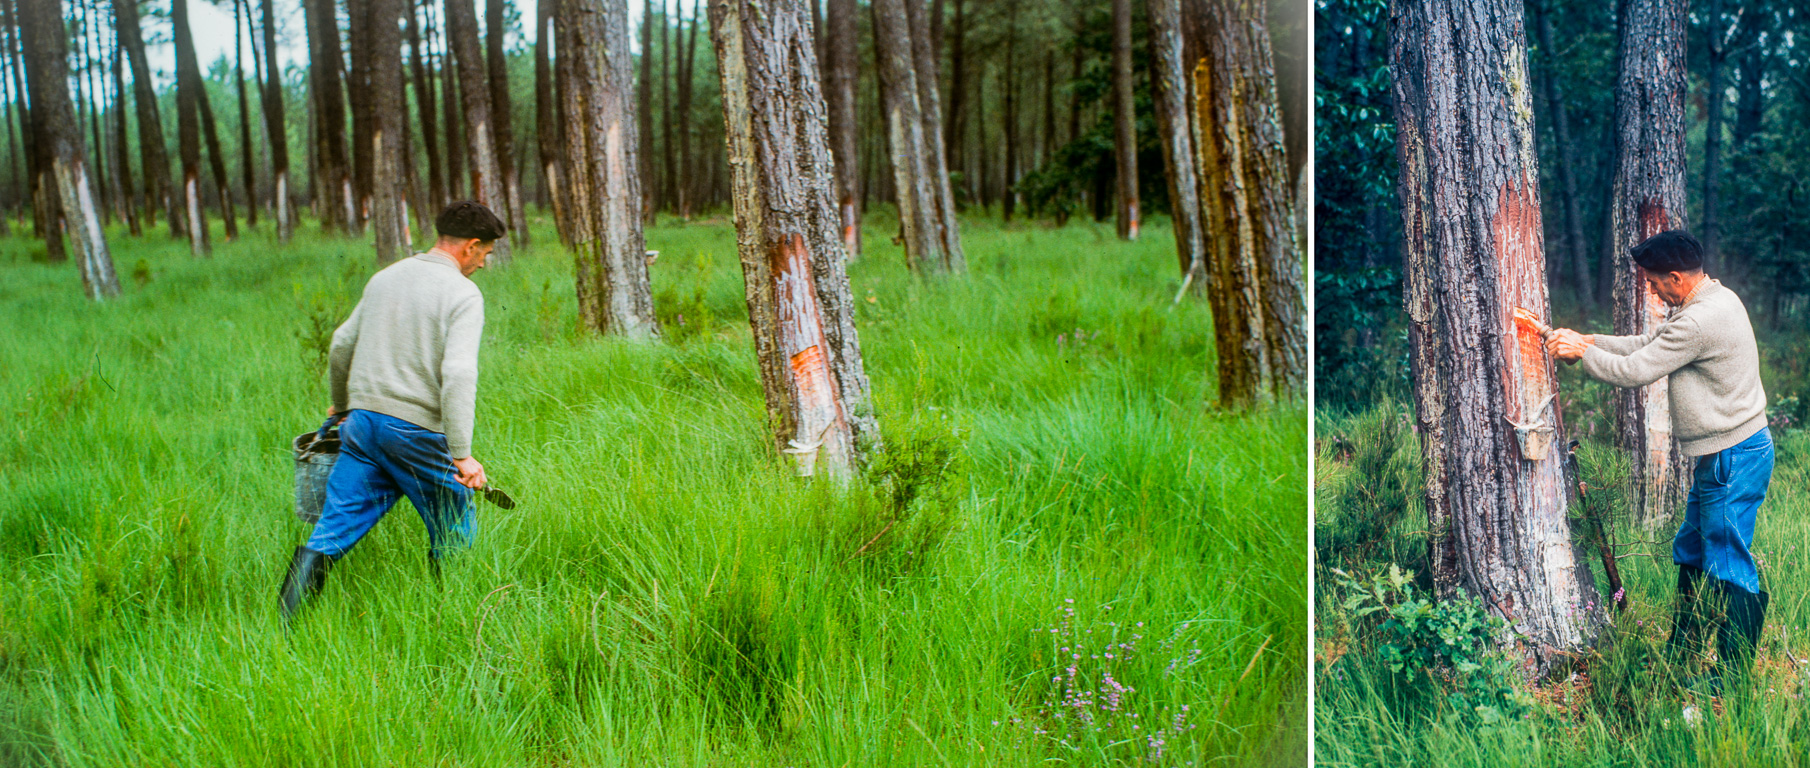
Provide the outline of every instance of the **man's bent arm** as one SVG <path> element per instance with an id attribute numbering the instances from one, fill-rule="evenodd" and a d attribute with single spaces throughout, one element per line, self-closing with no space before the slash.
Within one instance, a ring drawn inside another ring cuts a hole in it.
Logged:
<path id="1" fill-rule="evenodd" d="M 1595 378 L 1615 386 L 1628 388 L 1645 386 L 1665 377 L 1696 359 L 1700 353 L 1701 332 L 1694 319 L 1687 318 L 1666 325 L 1655 339 L 1626 355 L 1616 354 L 1602 344 L 1603 338 L 1629 338 L 1597 336 L 1595 344 L 1585 349 L 1581 362 L 1585 372 Z"/>
<path id="2" fill-rule="evenodd" d="M 358 323 L 362 299 L 344 323 L 334 332 L 329 353 L 331 403 L 335 412 L 344 413 L 348 408 L 349 399 L 348 388 L 349 372 L 358 338 Z"/>
<path id="3" fill-rule="evenodd" d="M 1594 334 L 1591 338 L 1591 343 L 1614 355 L 1624 356 L 1629 355 L 1651 343 L 1657 338 L 1658 330 L 1651 333 L 1641 335 L 1615 336 L 1604 334 Z"/>
<path id="4" fill-rule="evenodd" d="M 459 303 L 452 313 L 447 330 L 441 370 L 441 415 L 450 454 L 455 459 L 466 459 L 471 453 L 478 371 L 477 358 L 484 322 L 483 299 L 478 294 Z"/>

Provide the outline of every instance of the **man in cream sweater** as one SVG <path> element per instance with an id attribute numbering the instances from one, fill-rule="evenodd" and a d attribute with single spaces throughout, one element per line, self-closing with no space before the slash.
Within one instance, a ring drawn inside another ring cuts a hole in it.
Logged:
<path id="1" fill-rule="evenodd" d="M 280 592 L 285 621 L 322 588 L 329 565 L 348 552 L 402 496 L 407 496 L 427 526 L 430 564 L 437 576 L 439 557 L 470 542 L 473 519 L 472 491 L 487 484 L 483 467 L 472 455 L 478 351 L 484 320 L 483 295 L 469 277 L 483 265 L 506 226 L 492 211 L 477 202 L 463 201 L 448 206 L 435 223 L 439 238 L 434 248 L 386 267 L 371 278 L 350 317 L 334 333 L 329 357 L 332 400 L 329 423 L 340 420 L 341 453 L 329 477 L 325 505 L 307 544 L 297 548 Z"/>
<path id="2" fill-rule="evenodd" d="M 1679 598 L 1670 646 L 1675 652 L 1696 653 L 1700 645 L 1706 616 L 1718 618 L 1718 668 L 1709 680 L 1712 690 L 1720 690 L 1723 674 L 1742 675 L 1750 667 L 1770 596 L 1760 589 L 1758 569 L 1750 550 L 1758 511 L 1766 495 L 1774 463 L 1756 342 L 1746 309 L 1736 293 L 1703 274 L 1701 245 L 1682 230 L 1655 234 L 1630 251 L 1652 291 L 1674 309 L 1654 332 L 1639 336 L 1582 335 L 1567 328 L 1549 334 L 1548 349 L 1559 360 L 1579 362 L 1589 376 L 1619 387 L 1641 387 L 1667 377 L 1672 428 L 1683 454 L 1696 460 L 1684 521 L 1674 539 L 1673 558 L 1678 567 Z M 1706 573 L 1714 578 L 1724 611 L 1700 611 L 1698 596 Z"/>

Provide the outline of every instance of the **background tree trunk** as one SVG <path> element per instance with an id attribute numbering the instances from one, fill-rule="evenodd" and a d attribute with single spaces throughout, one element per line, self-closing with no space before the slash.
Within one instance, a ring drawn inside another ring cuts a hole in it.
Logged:
<path id="1" fill-rule="evenodd" d="M 860 183 L 856 102 L 858 48 L 856 30 L 857 0 L 829 0 L 826 42 L 828 57 L 826 96 L 831 145 L 836 167 L 836 183 L 844 249 L 850 259 L 859 259 L 861 252 L 860 212 Z M 952 106 L 960 93 L 960 56 L 958 43 L 956 58 L 955 86 L 952 90 Z M 960 133 L 951 133 L 958 147 Z M 962 3 L 958 0 L 958 19 Z"/>
<path id="2" fill-rule="evenodd" d="M 470 147 L 462 140 L 463 133 L 460 125 L 464 111 L 459 106 L 458 68 L 452 60 L 451 49 L 445 33 L 446 26 L 442 23 L 439 62 L 443 116 L 446 177 L 448 203 L 469 198 L 468 181 L 465 171 L 464 158 Z"/>
<path id="3" fill-rule="evenodd" d="M 519 170 L 516 163 L 512 118 L 513 114 L 505 53 L 505 0 L 489 0 L 487 7 L 487 45 L 489 88 L 491 99 L 497 163 L 503 188 L 506 211 L 498 211 L 510 225 L 512 245 L 525 248 L 529 246 L 530 238 L 521 191 Z"/>
<path id="4" fill-rule="evenodd" d="M 1017 195 L 1013 188 L 1018 176 L 1017 160 L 1019 145 L 1019 130 L 1017 56 L 1016 47 L 1018 35 L 1017 15 L 1019 4 L 1016 0 L 1010 0 L 1007 4 L 1007 24 L 1002 82 L 1003 99 L 1002 130 L 1003 137 L 1002 146 L 1003 163 L 1001 208 L 1002 220 L 1009 223 L 1016 209 Z"/>
<path id="5" fill-rule="evenodd" d="M 916 272 L 939 272 L 948 268 L 947 259 L 940 249 L 937 196 L 930 170 L 931 157 L 926 142 L 923 113 L 915 69 L 912 31 L 905 3 L 920 0 L 875 0 L 873 7 L 875 26 L 876 56 L 883 87 L 895 185 L 908 265 Z"/>
<path id="6" fill-rule="evenodd" d="M 1552 130 L 1560 163 L 1558 169 L 1567 249 L 1572 267 L 1576 293 L 1581 305 L 1589 307 L 1596 299 L 1596 290 L 1586 254 L 1588 250 L 1583 235 L 1582 217 L 1579 210 L 1576 180 L 1577 167 L 1576 152 L 1570 134 L 1570 121 L 1563 91 L 1552 71 L 1553 64 L 1541 68 L 1540 81 L 1552 115 Z M 1536 24 L 1543 56 L 1551 62 L 1556 53 L 1552 37 L 1551 0 L 1540 0 L 1536 9 L 1538 16 Z"/>
<path id="7" fill-rule="evenodd" d="M 440 149 L 435 92 L 423 54 L 417 10 L 411 7 L 405 18 L 410 54 L 410 68 L 424 150 L 428 164 L 428 185 L 429 203 L 423 211 L 428 215 L 433 215 L 451 201 L 447 194 Z"/>
<path id="8" fill-rule="evenodd" d="M 273 209 L 279 242 L 287 243 L 292 236 L 295 217 L 289 185 L 289 159 L 286 128 L 283 85 L 277 58 L 277 45 L 275 19 L 272 5 L 275 0 L 261 0 L 262 16 L 263 52 L 268 79 L 263 85 L 263 109 L 271 156 L 273 179 Z"/>
<path id="9" fill-rule="evenodd" d="M 139 238 L 143 233 L 139 214 L 140 206 L 131 171 L 129 145 L 129 121 L 125 107 L 124 58 L 120 49 L 115 47 L 112 70 L 114 83 L 113 121 L 115 162 L 130 235 Z M 0 223 L 0 234 L 4 234 L 4 225 Z M 4 221 L 4 212 L 0 212 L 0 221 Z"/>
<path id="10" fill-rule="evenodd" d="M 1118 236 L 1126 240 L 1137 240 L 1140 217 L 1136 146 L 1135 109 L 1131 41 L 1132 16 L 1130 0 L 1112 0 L 1113 16 L 1113 97 L 1115 151 L 1114 155 L 1117 172 L 1117 206 L 1115 223 Z"/>
<path id="11" fill-rule="evenodd" d="M 374 96 L 371 86 L 371 61 L 375 52 L 372 40 L 372 0 L 344 0 L 348 18 L 347 37 L 349 67 L 346 86 L 352 121 L 351 147 L 352 165 L 352 185 L 355 203 L 354 214 L 348 221 L 353 234 L 361 234 L 373 212 L 374 163 L 372 134 L 374 130 Z"/>
<path id="12" fill-rule="evenodd" d="M 653 118 L 654 110 L 652 94 L 653 77 L 652 72 L 652 38 L 653 0 L 644 0 L 640 31 L 640 75 L 638 81 L 638 100 L 636 108 L 639 120 L 638 136 L 649 141 L 654 134 Z M 651 156 L 647 153 L 639 153 L 641 179 L 648 182 L 643 201 L 645 217 L 650 224 L 655 222 L 657 206 L 652 203 L 659 199 L 661 191 Z"/>
<path id="13" fill-rule="evenodd" d="M 139 14 L 136 0 L 114 0 L 118 35 L 133 73 L 134 105 L 138 126 L 140 154 L 146 188 L 147 215 L 154 217 L 159 211 L 166 217 L 171 237 L 178 237 L 184 230 L 176 201 L 182 198 L 173 186 L 162 125 L 158 112 L 157 99 L 140 28 Z"/>
<path id="14" fill-rule="evenodd" d="M 119 295 L 120 289 L 90 184 L 85 152 L 68 88 L 69 79 L 66 30 L 59 0 L 26 0 L 18 5 L 19 29 L 24 51 L 28 52 L 26 67 L 30 88 L 31 114 L 40 157 L 47 158 L 75 246 L 86 295 L 96 300 Z"/>
<path id="15" fill-rule="evenodd" d="M 565 166 L 570 172 L 569 201 L 581 323 L 594 332 L 640 338 L 656 337 L 661 333 L 653 309 L 645 252 L 642 195 L 635 104 L 628 96 L 634 77 L 626 0 L 561 0 L 557 17 L 559 26 L 558 65 L 567 72 L 562 102 L 566 142 Z"/>
<path id="16" fill-rule="evenodd" d="M 1724 20 L 1724 0 L 1708 0 L 1707 8 L 1705 56 L 1706 60 L 1705 119 L 1703 181 L 1703 217 L 1698 230 L 1704 250 L 1705 269 L 1722 270 L 1725 265 L 1719 263 L 1720 221 L 1718 210 L 1726 84 L 1724 78 L 1727 55 L 1727 26 Z"/>
<path id="17" fill-rule="evenodd" d="M 1682 0 L 1623 0 L 1620 7 L 1618 73 L 1616 88 L 1616 170 L 1613 199 L 1615 272 L 1614 328 L 1617 335 L 1642 335 L 1662 325 L 1667 312 L 1664 302 L 1650 290 L 1628 253 L 1633 246 L 1661 231 L 1684 228 L 1685 194 L 1685 7 Z M 1663 379 L 1640 389 L 1617 389 L 1617 421 L 1619 441 L 1629 456 L 1634 518 L 1644 530 L 1653 530 L 1682 508 L 1690 469 L 1672 435 L 1667 382 Z"/>
<path id="18" fill-rule="evenodd" d="M 411 255 L 411 240 L 407 214 L 408 190 L 412 174 L 406 172 L 403 160 L 406 112 L 401 57 L 402 36 L 399 20 L 409 0 L 363 0 L 369 25 L 367 36 L 371 49 L 367 57 L 371 112 L 372 201 L 371 220 L 374 236 L 376 262 L 381 267 Z"/>
<path id="19" fill-rule="evenodd" d="M 253 228 L 257 225 L 258 202 L 251 127 L 250 108 L 245 89 L 243 60 L 244 40 L 242 34 L 249 22 L 248 13 L 242 13 L 241 9 L 247 0 L 234 0 L 235 46 L 235 85 L 239 104 L 241 157 L 243 184 L 246 193 L 247 215 L 247 226 Z"/>
<path id="20" fill-rule="evenodd" d="M 1462 587 L 1507 620 L 1518 639 L 1513 649 L 1532 676 L 1548 675 L 1597 638 L 1605 619 L 1587 563 L 1571 540 L 1567 511 L 1574 483 L 1565 466 L 1565 442 L 1553 368 L 1538 332 L 1513 321 L 1517 307 L 1548 318 L 1531 98 L 1519 3 L 1502 0 L 1467 0 L 1455 3 L 1396 6 L 1390 36 L 1406 257 L 1406 301 L 1410 319 L 1417 420 L 1422 442 L 1435 582 L 1447 595 Z"/>
<path id="21" fill-rule="evenodd" d="M 344 102 L 342 98 L 341 72 L 342 60 L 336 15 L 332 0 L 304 0 L 306 25 L 311 51 L 309 60 L 311 88 L 315 100 L 316 132 L 316 172 L 321 199 L 316 205 L 325 227 L 349 232 L 357 223 L 356 201 L 346 155 Z"/>
<path id="22" fill-rule="evenodd" d="M 563 243 L 569 246 L 573 243 L 569 220 L 563 167 L 560 161 L 563 141 L 559 114 L 561 107 L 559 101 L 562 90 L 555 87 L 548 51 L 550 38 L 555 34 L 550 28 L 559 0 L 542 0 L 537 2 L 535 58 L 536 126 L 538 153 L 558 235 Z"/>
<path id="23" fill-rule="evenodd" d="M 680 180 L 678 185 L 679 213 L 684 219 L 689 220 L 695 212 L 696 200 L 700 192 L 693 152 L 693 115 L 697 35 L 702 11 L 702 0 L 694 0 L 694 9 L 682 41 L 679 68 L 678 98 L 679 144 L 678 157 Z"/>
<path id="24" fill-rule="evenodd" d="M 721 77 L 738 238 L 750 318 L 775 447 L 798 458 L 800 473 L 845 477 L 853 473 L 862 453 L 877 444 L 879 435 L 860 353 L 835 204 L 834 173 L 808 17 L 800 0 L 711 0 L 710 21 Z M 891 50 L 889 69 L 910 73 L 909 50 Z M 922 129 L 920 117 L 895 113 L 890 122 Z M 915 101 L 916 85 L 908 80 L 897 90 Z M 903 21 L 903 9 L 892 3 L 895 28 Z"/>
<path id="25" fill-rule="evenodd" d="M 449 43 L 456 63 L 471 172 L 471 188 L 476 201 L 489 207 L 507 222 L 507 196 L 493 136 L 492 114 L 485 62 L 478 38 L 473 0 L 445 0 L 446 21 Z M 509 236 L 498 241 L 491 258 L 499 266 L 506 266 L 510 259 Z"/>
<path id="26" fill-rule="evenodd" d="M 930 175 L 932 199 L 935 205 L 932 221 L 947 271 L 958 273 L 966 271 L 965 254 L 961 245 L 954 199 L 948 176 L 940 99 L 939 55 L 937 41 L 940 35 L 934 33 L 937 25 L 925 18 L 924 0 L 906 0 L 907 20 L 911 27 L 912 50 L 922 118 L 922 133 L 926 152 L 925 165 Z"/>
<path id="27" fill-rule="evenodd" d="M 1153 90 L 1159 133 L 1164 150 L 1165 172 L 1169 187 L 1174 231 L 1181 274 L 1185 283 L 1199 293 L 1207 288 L 1205 233 L 1202 227 L 1198 176 L 1195 163 L 1193 111 L 1189 107 L 1192 95 L 1184 54 L 1180 0 L 1148 0 L 1148 11 L 1155 73 Z M 1054 119 L 1048 113 L 1050 100 L 1046 89 L 1046 122 Z"/>
<path id="28" fill-rule="evenodd" d="M 199 103 L 201 83 L 198 72 L 191 72 L 191 62 L 194 58 L 187 29 L 187 0 L 173 0 L 172 16 L 177 32 L 175 36 L 177 67 L 176 84 L 179 140 L 182 171 L 182 194 L 186 210 L 185 229 L 189 235 L 192 255 L 206 258 L 211 255 L 208 229 L 202 204 L 202 195 L 199 182 L 201 129 Z"/>
<path id="29" fill-rule="evenodd" d="M 223 151 L 218 135 L 218 126 L 199 66 L 186 17 L 186 0 L 176 0 L 184 4 L 185 12 L 182 16 L 173 15 L 174 25 L 174 35 L 182 41 L 177 47 L 179 73 L 185 66 L 195 87 L 195 103 L 198 107 L 202 132 L 206 142 L 211 167 L 218 192 L 227 242 L 235 241 L 238 236 L 236 213 Z"/>

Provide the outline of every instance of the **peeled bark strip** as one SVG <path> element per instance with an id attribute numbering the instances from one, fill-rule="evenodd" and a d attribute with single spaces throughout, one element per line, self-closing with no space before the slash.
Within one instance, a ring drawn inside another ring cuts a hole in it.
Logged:
<path id="1" fill-rule="evenodd" d="M 1115 161 L 1117 172 L 1117 205 L 1115 223 L 1118 236 L 1126 240 L 1137 240 L 1140 221 L 1133 76 L 1132 71 L 1131 33 L 1132 19 L 1130 0 L 1112 0 L 1113 26 L 1112 48 Z"/>
<path id="2" fill-rule="evenodd" d="M 1621 5 L 1619 71 L 1616 90 L 1617 161 L 1612 200 L 1614 272 L 1614 330 L 1619 336 L 1649 333 L 1664 321 L 1667 306 L 1646 284 L 1630 255 L 1630 248 L 1660 231 L 1685 227 L 1685 154 L 1686 28 L 1684 4 L 1673 0 L 1625 0 Z M 1666 379 L 1640 389 L 1617 389 L 1618 437 L 1629 458 L 1635 520 L 1647 531 L 1657 527 L 1682 509 L 1689 483 L 1689 466 L 1672 434 Z"/>
<path id="3" fill-rule="evenodd" d="M 478 38 L 473 0 L 444 0 L 449 46 L 456 63 L 471 172 L 471 188 L 474 200 L 489 207 L 503 219 L 509 221 L 506 185 L 496 152 L 490 95 L 485 61 Z M 490 259 L 498 266 L 506 266 L 510 259 L 510 235 L 498 240 Z"/>
<path id="4" fill-rule="evenodd" d="M 835 201 L 834 176 L 808 11 L 800 0 L 711 0 L 711 33 L 720 67 L 737 231 L 750 317 L 774 441 L 778 450 L 796 456 L 800 473 L 848 477 L 878 436 L 857 336 Z M 910 70 L 907 54 L 894 50 L 892 67 Z M 921 130 L 921 119 L 908 122 Z M 905 92 L 915 97 L 915 85 Z"/>
<path id="5" fill-rule="evenodd" d="M 857 62 L 859 54 L 856 36 L 856 0 L 828 0 L 826 43 L 829 75 L 826 87 L 829 126 L 836 167 L 836 182 L 844 248 L 850 259 L 858 259 L 861 252 L 860 221 L 860 175 L 858 163 L 858 127 L 856 111 Z M 958 48 L 956 82 L 952 97 L 953 102 L 961 92 Z M 959 144 L 959 132 L 951 131 L 949 135 Z"/>
<path id="6" fill-rule="evenodd" d="M 905 4 L 917 0 L 874 0 L 874 14 L 876 51 L 884 101 L 899 215 L 908 264 L 914 271 L 937 272 L 947 269 L 947 259 L 940 246 L 936 191 L 931 174 L 914 59 L 911 31 Z"/>
<path id="7" fill-rule="evenodd" d="M 1525 672 L 1533 678 L 1553 673 L 1597 638 L 1605 619 L 1587 563 L 1573 542 L 1566 514 L 1574 486 L 1565 465 L 1564 435 L 1552 365 L 1538 332 L 1514 322 L 1518 307 L 1543 320 L 1548 317 L 1531 94 L 1519 3 L 1508 0 L 1466 0 L 1447 4 L 1399 4 L 1394 9 L 1390 37 L 1407 270 L 1406 301 L 1411 321 L 1417 414 L 1426 462 L 1428 507 L 1435 522 L 1432 550 L 1435 577 L 1443 593 L 1464 589 L 1508 621 Z"/>
<path id="8" fill-rule="evenodd" d="M 1169 185 L 1174 232 L 1181 274 L 1185 283 L 1199 293 L 1207 289 L 1206 254 L 1199 195 L 1199 177 L 1195 164 L 1193 113 L 1189 106 L 1192 95 L 1184 54 L 1180 0 L 1148 0 L 1155 75 L 1154 87 L 1157 119 L 1164 151 L 1166 177 Z M 1053 115 L 1049 86 L 1046 80 L 1045 103 L 1046 143 L 1051 139 Z M 1053 77 L 1052 68 L 1046 65 L 1046 78 Z"/>
<path id="9" fill-rule="evenodd" d="M 371 107 L 370 152 L 372 167 L 372 185 L 371 222 L 374 235 L 376 262 L 380 267 L 411 255 L 411 239 L 407 221 L 408 182 L 414 174 L 406 173 L 403 160 L 406 111 L 403 95 L 401 51 L 402 37 L 398 22 L 408 0 L 363 0 L 369 22 L 368 40 L 372 48 L 367 59 Z"/>
<path id="10" fill-rule="evenodd" d="M 566 87 L 561 97 L 566 139 L 564 164 L 571 178 L 568 187 L 580 320 L 588 328 L 599 333 L 646 339 L 660 334 L 653 308 L 646 260 L 642 217 L 643 199 L 639 169 L 639 141 L 632 90 L 634 60 L 630 51 L 627 0 L 561 0 L 558 10 L 558 65 L 565 74 Z"/>
<path id="11" fill-rule="evenodd" d="M 82 140 L 68 88 L 67 43 L 60 0 L 28 0 L 19 4 L 19 21 L 30 91 L 31 115 L 40 157 L 48 159 L 70 236 L 74 244 L 86 295 L 96 300 L 119 295 L 120 289 L 89 180 Z"/>

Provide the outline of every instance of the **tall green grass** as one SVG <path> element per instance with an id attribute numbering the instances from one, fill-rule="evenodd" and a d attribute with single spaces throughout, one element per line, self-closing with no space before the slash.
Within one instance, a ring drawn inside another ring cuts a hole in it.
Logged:
<path id="1" fill-rule="evenodd" d="M 971 275 L 927 282 L 907 275 L 885 220 L 872 222 L 869 254 L 850 268 L 861 340 L 887 450 L 846 490 L 794 477 L 768 443 L 731 228 L 720 219 L 650 229 L 653 285 L 667 340 L 652 345 L 595 339 L 576 330 L 569 258 L 545 230 L 513 266 L 476 275 L 488 298 L 475 454 L 522 505 L 510 513 L 480 505 L 477 543 L 436 583 L 427 575 L 424 531 L 405 501 L 332 571 L 326 590 L 286 635 L 277 619 L 276 590 L 291 550 L 309 531 L 291 515 L 289 438 L 318 424 L 326 405 L 323 349 L 373 268 L 368 245 L 306 232 L 284 248 L 262 230 L 196 261 L 177 240 L 114 238 L 126 296 L 100 305 L 82 299 L 73 265 L 42 265 L 26 239 L 0 240 L 0 408 L 0 765 L 768 765 L 1299 764 L 1305 751 L 1305 413 L 1297 406 L 1244 416 L 1212 412 L 1210 316 L 1202 304 L 1169 305 L 1177 284 L 1166 229 L 1126 245 L 1092 224 L 1056 230 L 964 222 Z M 1085 727 L 1063 697 L 1109 687 L 1107 676 L 1132 690 Z M 1171 733 L 1159 760 L 1148 736 Z"/>
<path id="2" fill-rule="evenodd" d="M 1810 667 L 1810 493 L 1810 436 L 1801 431 L 1776 432 L 1778 465 L 1754 535 L 1764 586 L 1773 596 L 1752 684 L 1714 701 L 1677 683 L 1677 678 L 1704 670 L 1700 663 L 1675 664 L 1665 652 L 1677 575 L 1669 553 L 1674 523 L 1648 535 L 1620 520 L 1612 533 L 1624 556 L 1618 562 L 1629 602 L 1598 646 L 1570 675 L 1531 687 L 1539 706 L 1527 717 L 1486 724 L 1426 695 L 1427 684 L 1390 673 L 1357 632 L 1327 569 L 1374 572 L 1393 561 L 1425 572 L 1426 519 L 1421 500 L 1419 442 L 1406 423 L 1407 406 L 1386 402 L 1365 413 L 1329 415 L 1318 420 L 1319 449 L 1316 461 L 1316 539 L 1320 547 L 1316 640 L 1315 762 L 1322 766 L 1810 766 L 1810 707 L 1804 700 Z M 1591 436 L 1590 423 L 1602 420 L 1610 390 L 1568 379 L 1579 402 L 1567 402 L 1567 422 L 1586 442 L 1579 451 L 1580 471 L 1592 487 L 1584 501 L 1614 520 L 1625 517 L 1617 483 L 1625 482 L 1626 462 L 1606 442 L 1606 428 Z M 1589 563 L 1602 594 L 1611 593 L 1594 550 Z"/>

